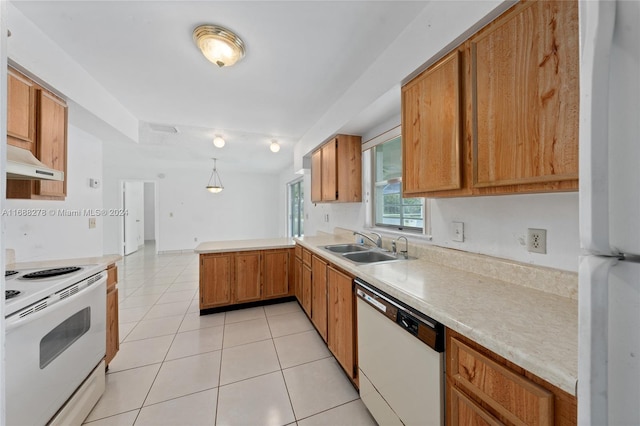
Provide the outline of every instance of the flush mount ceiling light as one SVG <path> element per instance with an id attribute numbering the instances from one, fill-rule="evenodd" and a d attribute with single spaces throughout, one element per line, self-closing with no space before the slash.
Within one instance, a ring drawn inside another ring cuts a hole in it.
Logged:
<path id="1" fill-rule="evenodd" d="M 238 36 L 228 29 L 214 25 L 201 25 L 194 29 L 193 34 L 193 38 L 196 44 L 206 58 L 211 62 L 221 67 L 225 67 L 231 66 L 244 57 L 245 53 L 245 48 L 244 43 Z"/>
<path id="2" fill-rule="evenodd" d="M 280 146 L 279 144 L 276 140 L 272 140 L 270 146 L 270 150 L 275 153 L 276 153 L 280 150 Z"/>
<path id="3" fill-rule="evenodd" d="M 221 148 L 224 147 L 226 142 L 225 141 L 222 137 L 218 136 L 217 136 L 213 138 L 213 143 L 217 148 Z"/>
<path id="4" fill-rule="evenodd" d="M 206 187 L 207 190 L 212 193 L 220 193 L 224 188 L 221 180 L 219 175 L 217 171 L 216 163 L 217 159 L 213 157 L 214 163 L 214 167 L 210 178 L 207 186 Z"/>

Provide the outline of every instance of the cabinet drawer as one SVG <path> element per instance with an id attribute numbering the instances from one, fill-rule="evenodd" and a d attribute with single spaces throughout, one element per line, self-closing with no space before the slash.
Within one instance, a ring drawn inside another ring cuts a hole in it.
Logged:
<path id="1" fill-rule="evenodd" d="M 449 424 L 453 426 L 462 425 L 495 426 L 500 426 L 504 424 L 490 414 L 479 405 L 469 398 L 463 392 L 452 386 L 448 386 L 449 392 L 448 396 L 450 407 L 451 405 Z"/>
<path id="2" fill-rule="evenodd" d="M 454 337 L 451 341 L 449 356 L 451 363 L 451 369 L 449 373 L 457 385 L 475 395 L 511 423 L 518 425 L 553 425 L 554 417 L 553 394 L 535 383 L 486 357 Z"/>
<path id="3" fill-rule="evenodd" d="M 302 257 L 303 263 L 309 266 L 311 266 L 312 256 L 311 252 L 308 250 L 303 248 L 302 251 Z"/>
<path id="4" fill-rule="evenodd" d="M 302 252 L 303 250 L 301 245 L 296 244 L 294 248 L 295 257 L 300 258 L 302 258 Z"/>

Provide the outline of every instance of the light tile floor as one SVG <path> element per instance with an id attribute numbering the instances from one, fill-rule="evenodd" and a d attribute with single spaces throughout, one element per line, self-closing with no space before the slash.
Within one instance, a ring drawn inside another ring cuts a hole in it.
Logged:
<path id="1" fill-rule="evenodd" d="M 156 255 L 154 246 L 147 246 L 119 262 L 120 351 L 110 365 L 106 380 L 106 391 L 86 420 L 88 425 L 252 425 L 376 425 L 357 393 L 298 304 L 290 302 L 203 316 L 198 315 L 198 259 L 196 254 Z"/>

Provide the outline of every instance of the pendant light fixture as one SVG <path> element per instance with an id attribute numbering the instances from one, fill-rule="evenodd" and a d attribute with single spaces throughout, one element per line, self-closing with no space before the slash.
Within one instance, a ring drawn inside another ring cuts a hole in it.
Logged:
<path id="1" fill-rule="evenodd" d="M 235 34 L 231 31 L 223 27 L 215 25 L 201 25 L 194 29 L 193 34 L 194 41 L 205 57 L 211 62 L 221 67 L 228 67 L 233 65 L 244 57 L 245 53 L 245 46 L 243 41 Z"/>
<path id="2" fill-rule="evenodd" d="M 220 193 L 224 188 L 221 180 L 219 175 L 217 171 L 216 163 L 217 159 L 213 157 L 214 163 L 214 167 L 210 178 L 207 186 L 206 187 L 207 190 L 212 193 Z"/>

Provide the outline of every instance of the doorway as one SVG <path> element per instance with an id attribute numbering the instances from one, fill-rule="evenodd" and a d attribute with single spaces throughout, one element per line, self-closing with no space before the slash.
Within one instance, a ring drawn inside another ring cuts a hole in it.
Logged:
<path id="1" fill-rule="evenodd" d="M 158 243 L 157 208 L 156 183 L 152 181 L 122 181 L 122 207 L 125 212 L 123 216 L 122 229 L 122 239 L 123 255 L 128 255 L 135 252 L 147 242 L 150 244 Z"/>

